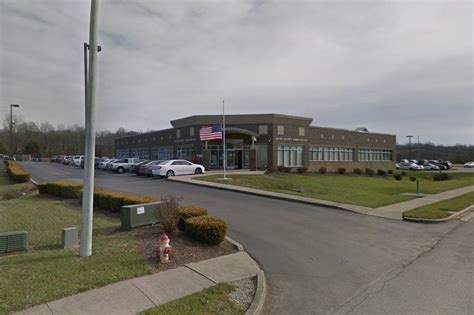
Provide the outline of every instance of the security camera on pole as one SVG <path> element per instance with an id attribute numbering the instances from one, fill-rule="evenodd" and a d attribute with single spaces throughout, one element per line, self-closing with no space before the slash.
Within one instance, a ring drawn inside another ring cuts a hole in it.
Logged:
<path id="1" fill-rule="evenodd" d="M 82 221 L 81 232 L 80 257 L 89 257 L 92 253 L 92 233 L 93 211 L 94 172 L 95 141 L 96 121 L 95 116 L 97 81 L 98 30 L 99 14 L 99 0 L 91 0 L 90 30 L 89 51 L 89 67 L 88 76 L 86 73 L 86 90 L 85 94 L 86 98 L 86 142 L 85 149 L 84 172 L 82 204 Z"/>

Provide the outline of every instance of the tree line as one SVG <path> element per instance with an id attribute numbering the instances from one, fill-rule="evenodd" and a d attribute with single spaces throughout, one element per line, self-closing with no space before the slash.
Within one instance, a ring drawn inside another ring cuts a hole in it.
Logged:
<path id="1" fill-rule="evenodd" d="M 62 125 L 54 126 L 48 122 L 38 124 L 34 122 L 22 121 L 21 118 L 15 117 L 14 121 L 13 136 L 13 149 L 16 155 L 27 154 L 40 157 L 50 157 L 53 155 L 70 155 L 83 154 L 85 146 L 85 128 L 79 125 L 75 125 L 66 127 Z M 100 131 L 96 133 L 96 156 L 106 156 L 111 157 L 115 155 L 114 141 L 116 138 L 139 133 L 134 131 L 128 131 L 123 128 L 119 128 L 115 131 Z M 0 154 L 5 154 L 10 155 L 11 151 L 10 126 L 10 117 L 6 116 L 3 122 L 3 128 L 0 132 Z"/>
<path id="2" fill-rule="evenodd" d="M 454 163 L 461 164 L 470 161 L 474 161 L 474 145 L 463 145 L 459 144 L 447 146 L 448 145 L 437 145 L 429 142 L 427 143 L 414 144 L 408 145 L 409 144 L 397 145 L 397 159 L 414 159 L 418 160 L 422 159 L 433 160 L 448 160 Z"/>

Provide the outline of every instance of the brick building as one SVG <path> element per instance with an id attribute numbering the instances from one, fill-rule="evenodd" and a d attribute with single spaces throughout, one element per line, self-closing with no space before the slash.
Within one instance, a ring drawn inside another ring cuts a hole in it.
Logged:
<path id="1" fill-rule="evenodd" d="M 250 114 L 248 115 L 226 115 L 226 139 L 227 165 L 229 169 L 258 169 L 275 168 L 280 165 L 294 167 L 306 166 L 310 171 L 315 171 L 324 166 L 329 171 L 336 171 L 339 166 L 351 171 L 355 168 L 366 169 L 394 169 L 396 139 L 394 135 L 368 132 L 364 127 L 353 130 L 311 126 L 312 118 L 275 114 Z M 222 123 L 222 115 L 197 115 L 171 121 L 172 128 L 119 138 L 115 142 L 116 154 L 118 158 L 130 157 L 157 160 L 180 158 L 204 164 L 206 169 L 223 168 L 223 151 L 222 140 L 201 142 L 199 138 L 199 129 L 204 126 L 209 126 Z"/>

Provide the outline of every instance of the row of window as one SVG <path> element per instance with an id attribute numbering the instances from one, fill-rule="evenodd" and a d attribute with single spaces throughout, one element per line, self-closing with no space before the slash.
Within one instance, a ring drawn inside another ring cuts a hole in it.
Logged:
<path id="1" fill-rule="evenodd" d="M 354 155 L 354 148 L 330 147 L 310 147 L 310 152 L 309 159 L 313 161 L 353 161 Z"/>
<path id="2" fill-rule="evenodd" d="M 303 166 L 303 146 L 299 145 L 278 145 L 277 152 L 277 166 Z"/>
<path id="3" fill-rule="evenodd" d="M 393 154 L 392 150 L 374 149 L 359 149 L 358 152 L 358 160 L 361 161 L 389 161 L 393 160 Z"/>
<path id="4" fill-rule="evenodd" d="M 154 160 L 164 160 L 173 159 L 173 147 L 171 146 L 167 146 L 169 147 L 162 147 L 152 148 L 151 151 L 151 159 Z"/>

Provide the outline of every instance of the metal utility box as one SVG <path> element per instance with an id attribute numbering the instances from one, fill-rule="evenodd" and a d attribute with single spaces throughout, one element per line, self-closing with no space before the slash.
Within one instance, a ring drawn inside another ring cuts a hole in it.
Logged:
<path id="1" fill-rule="evenodd" d="M 71 227 L 69 228 L 64 228 L 62 229 L 61 248 L 66 249 L 64 248 L 75 247 L 79 245 L 78 236 L 78 231 L 76 227 Z"/>
<path id="2" fill-rule="evenodd" d="M 122 206 L 121 210 L 121 214 L 122 230 L 131 230 L 131 228 L 147 225 L 155 224 L 159 222 L 158 213 L 158 209 L 164 202 L 152 202 L 154 203 L 138 204 L 134 205 Z"/>
<path id="3" fill-rule="evenodd" d="M 0 253 L 6 253 L 18 251 L 27 251 L 27 231 L 16 231 L 14 232 L 0 233 Z"/>

